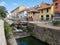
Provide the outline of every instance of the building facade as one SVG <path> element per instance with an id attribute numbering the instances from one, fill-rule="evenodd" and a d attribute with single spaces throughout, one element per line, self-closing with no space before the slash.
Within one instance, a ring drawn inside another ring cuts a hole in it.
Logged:
<path id="1" fill-rule="evenodd" d="M 27 16 L 27 20 L 29 21 L 33 21 L 33 14 L 34 8 L 29 8 Z"/>
<path id="2" fill-rule="evenodd" d="M 20 21 L 20 15 L 24 16 L 24 11 L 22 11 L 26 9 L 26 7 L 24 6 L 20 6 L 18 7 L 12 11 L 11 12 L 11 17 L 13 22 L 16 23 L 18 22 L 16 21 Z"/>
<path id="3" fill-rule="evenodd" d="M 60 0 L 53 0 L 54 12 L 55 17 L 53 18 L 56 20 L 60 20 Z"/>
<path id="4" fill-rule="evenodd" d="M 51 4 L 43 3 L 40 5 L 36 5 L 38 6 L 27 9 L 26 7 L 22 6 L 18 7 L 12 11 L 11 10 L 12 18 L 14 18 L 18 19 L 18 18 L 22 20 L 20 21 L 49 21 L 53 19 L 54 13 L 54 9 L 53 11 L 54 6 Z"/>
<path id="5" fill-rule="evenodd" d="M 18 15 L 20 11 L 25 10 L 27 8 L 24 6 L 20 6 L 15 9 L 11 11 L 12 18 L 18 18 L 18 16 L 16 15 Z"/>
<path id="6" fill-rule="evenodd" d="M 33 14 L 33 21 L 39 21 L 40 17 L 39 13 L 41 12 L 37 11 L 34 11 Z"/>
<path id="7" fill-rule="evenodd" d="M 48 21 L 52 20 L 52 19 L 54 15 L 53 9 L 53 5 L 45 3 L 41 3 L 40 8 L 39 6 L 38 11 L 40 12 L 39 16 L 40 14 L 40 21 Z"/>
<path id="8" fill-rule="evenodd" d="M 31 8 L 28 12 L 28 20 L 31 21 L 39 21 L 39 12 L 36 8 L 35 10 L 35 7 Z"/>
<path id="9" fill-rule="evenodd" d="M 27 10 L 25 10 L 27 9 L 20 11 L 18 15 L 18 16 L 21 22 L 22 21 L 27 21 Z"/>

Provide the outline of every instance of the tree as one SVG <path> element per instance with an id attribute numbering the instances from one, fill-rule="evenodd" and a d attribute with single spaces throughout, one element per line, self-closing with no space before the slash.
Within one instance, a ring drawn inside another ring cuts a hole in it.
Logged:
<path id="1" fill-rule="evenodd" d="M 3 19 L 8 15 L 6 14 L 8 13 L 5 7 L 4 6 L 0 6 L 0 18 L 4 18 Z"/>

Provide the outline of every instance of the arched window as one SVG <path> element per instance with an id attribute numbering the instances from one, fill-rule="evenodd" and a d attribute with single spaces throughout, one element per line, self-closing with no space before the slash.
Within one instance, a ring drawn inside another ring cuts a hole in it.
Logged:
<path id="1" fill-rule="evenodd" d="M 49 15 L 46 15 L 46 20 L 49 20 Z"/>
<path id="2" fill-rule="evenodd" d="M 41 15 L 41 20 L 43 20 L 43 15 Z"/>

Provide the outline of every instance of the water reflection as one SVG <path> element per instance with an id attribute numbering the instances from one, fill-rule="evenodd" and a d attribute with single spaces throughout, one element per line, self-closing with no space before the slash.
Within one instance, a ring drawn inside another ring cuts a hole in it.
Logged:
<path id="1" fill-rule="evenodd" d="M 40 40 L 39 40 L 32 36 L 27 37 L 18 39 L 17 38 L 18 45 L 50 45 L 48 43 L 44 42 L 43 42 Z"/>
<path id="2" fill-rule="evenodd" d="M 18 42 L 18 45 L 28 45 L 27 42 Z"/>

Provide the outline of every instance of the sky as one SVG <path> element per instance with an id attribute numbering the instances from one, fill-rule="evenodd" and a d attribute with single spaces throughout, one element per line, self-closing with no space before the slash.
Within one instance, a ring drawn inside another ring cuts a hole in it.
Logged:
<path id="1" fill-rule="evenodd" d="M 8 11 L 9 12 L 18 7 L 18 6 L 22 6 L 23 5 L 29 8 L 30 7 L 31 7 L 41 4 L 42 2 L 49 3 L 51 4 L 52 2 L 52 0 L 0 0 L 0 6 L 3 5 L 1 6 L 5 6 Z"/>

